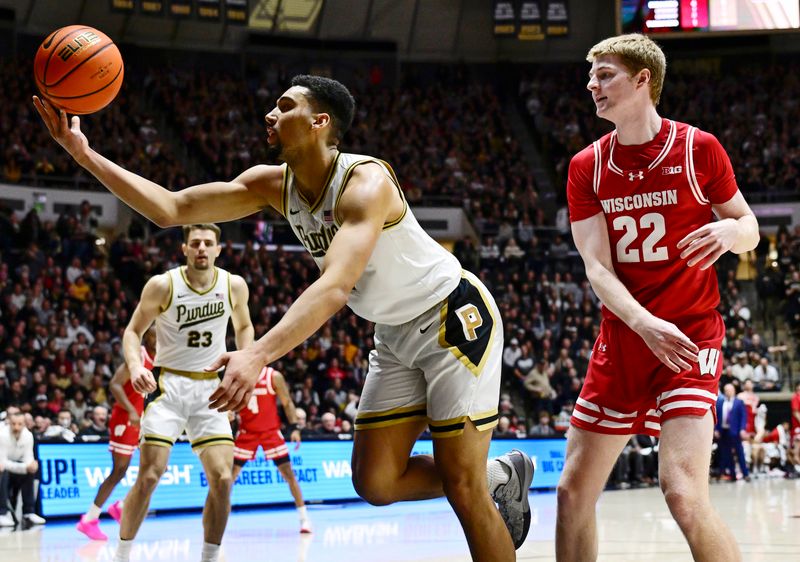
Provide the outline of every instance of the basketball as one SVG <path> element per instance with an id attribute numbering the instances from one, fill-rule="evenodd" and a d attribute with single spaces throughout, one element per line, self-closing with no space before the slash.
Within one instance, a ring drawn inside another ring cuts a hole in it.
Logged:
<path id="1" fill-rule="evenodd" d="M 124 67 L 120 51 L 110 38 L 97 29 L 82 25 L 71 25 L 59 29 L 50 34 L 39 47 L 34 60 L 34 73 L 37 86 L 42 95 L 54 105 L 72 114 L 87 114 L 95 112 L 103 108 L 113 100 L 119 91 L 123 81 Z"/>

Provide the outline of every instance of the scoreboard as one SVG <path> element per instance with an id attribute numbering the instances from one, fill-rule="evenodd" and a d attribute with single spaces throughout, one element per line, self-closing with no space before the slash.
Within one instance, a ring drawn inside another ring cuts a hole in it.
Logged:
<path id="1" fill-rule="evenodd" d="M 623 33 L 670 34 L 702 33 L 706 32 L 717 33 L 746 32 L 768 30 L 791 30 L 800 28 L 800 0 L 618 0 L 618 30 Z"/>

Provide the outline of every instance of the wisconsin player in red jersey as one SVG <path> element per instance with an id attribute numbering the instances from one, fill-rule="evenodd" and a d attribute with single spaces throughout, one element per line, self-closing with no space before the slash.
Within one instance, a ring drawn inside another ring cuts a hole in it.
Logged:
<path id="1" fill-rule="evenodd" d="M 109 421 L 109 450 L 112 454 L 112 470 L 100 486 L 93 503 L 77 524 L 77 529 L 92 540 L 107 540 L 107 536 L 99 529 L 99 517 L 102 507 L 117 485 L 125 477 L 132 456 L 138 445 L 140 418 L 144 409 L 144 395 L 134 390 L 130 380 L 130 374 L 125 363 L 121 363 L 109 384 L 111 392 L 116 400 Z M 152 369 L 156 346 L 156 336 L 154 328 L 145 333 L 141 350 L 142 363 L 146 369 Z M 117 522 L 121 519 L 123 501 L 119 500 L 109 507 L 108 512 Z"/>
<path id="2" fill-rule="evenodd" d="M 262 448 L 266 460 L 272 460 L 289 486 L 300 518 L 300 533 L 312 533 L 312 527 L 308 517 L 301 490 L 293 472 L 288 448 L 280 430 L 281 422 L 278 413 L 276 397 L 280 398 L 290 429 L 290 440 L 299 446 L 301 435 L 297 425 L 296 411 L 283 375 L 270 367 L 264 367 L 259 376 L 253 393 L 246 407 L 239 412 L 240 420 L 239 430 L 235 440 L 233 478 L 235 482 L 243 466 L 250 460 L 254 460 L 258 447 Z"/>
<path id="3" fill-rule="evenodd" d="M 744 253 L 757 246 L 758 223 L 736 185 L 732 167 L 724 150 L 714 136 L 683 123 L 663 118 L 655 110 L 661 94 L 666 67 L 665 55 L 653 41 L 641 35 L 625 35 L 604 40 L 590 49 L 587 58 L 592 64 L 587 87 L 592 93 L 597 115 L 612 122 L 617 128 L 576 155 L 570 164 L 567 194 L 574 241 L 585 263 L 587 277 L 604 305 L 601 332 L 595 344 L 583 389 L 576 403 L 569 429 L 566 462 L 558 488 L 556 547 L 558 560 L 594 560 L 598 553 L 595 506 L 610 470 L 632 433 L 660 434 L 659 476 L 669 510 L 686 537 L 695 560 L 739 560 L 741 555 L 733 537 L 711 506 L 707 489 L 724 324 L 716 309 L 719 302 L 718 283 L 713 265 L 725 252 Z"/>

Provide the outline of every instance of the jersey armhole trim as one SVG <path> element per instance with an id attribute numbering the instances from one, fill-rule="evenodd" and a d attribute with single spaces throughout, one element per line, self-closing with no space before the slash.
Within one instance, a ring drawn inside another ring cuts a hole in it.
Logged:
<path id="1" fill-rule="evenodd" d="M 695 198 L 700 205 L 709 205 L 710 201 L 704 196 L 697 179 L 694 165 L 693 152 L 694 138 L 696 130 L 696 127 L 690 127 L 687 133 L 686 142 L 686 147 L 685 168 L 688 181 L 692 192 Z"/>
<path id="2" fill-rule="evenodd" d="M 231 281 L 232 275 L 231 273 L 226 271 L 227 275 L 227 285 L 228 291 L 229 303 L 231 307 L 231 310 L 233 310 L 234 306 L 232 299 L 232 286 Z"/>
<path id="3" fill-rule="evenodd" d="M 288 165 L 283 165 L 283 172 L 281 188 L 281 205 L 282 209 L 281 211 L 284 217 L 288 217 L 288 178 L 289 174 L 288 169 Z"/>
<path id="4" fill-rule="evenodd" d="M 160 307 L 160 312 L 162 313 L 166 311 L 171 305 L 173 297 L 173 290 L 172 269 L 166 272 L 168 280 L 169 286 L 169 297 L 166 306 L 162 304 Z"/>
<path id="5" fill-rule="evenodd" d="M 592 186 L 594 192 L 597 196 L 599 189 L 600 179 L 602 162 L 601 151 L 599 141 L 596 141 L 592 143 L 594 155 L 593 180 Z"/>
<path id="6" fill-rule="evenodd" d="M 393 169 L 387 162 L 379 159 L 370 158 L 361 160 L 355 162 L 348 167 L 343 177 L 342 186 L 337 195 L 333 208 L 333 215 L 335 223 L 340 227 L 343 222 L 338 214 L 338 209 L 340 200 L 345 190 L 350 177 L 357 166 L 368 163 L 376 163 L 381 165 L 389 174 L 391 180 L 397 190 L 403 204 L 403 210 L 398 218 L 385 222 L 381 230 L 386 230 L 400 223 L 406 215 L 408 210 L 408 205 Z"/>
<path id="7" fill-rule="evenodd" d="M 270 395 L 277 395 L 273 385 L 272 380 L 273 372 L 271 368 L 267 367 L 266 376 L 266 384 L 267 390 Z"/>

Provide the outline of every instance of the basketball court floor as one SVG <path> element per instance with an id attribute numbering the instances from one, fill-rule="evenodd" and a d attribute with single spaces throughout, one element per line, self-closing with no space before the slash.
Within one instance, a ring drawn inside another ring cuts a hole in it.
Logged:
<path id="1" fill-rule="evenodd" d="M 240 511 L 232 513 L 223 547 L 225 562 L 401 562 L 466 562 L 471 559 L 457 520 L 443 499 L 378 508 L 362 503 L 309 506 L 316 532 L 306 536 L 298 535 L 296 511 L 289 508 Z M 800 560 L 800 480 L 764 479 L 748 483 L 721 483 L 711 486 L 713 501 L 737 537 L 746 561 L 790 562 Z M 600 560 L 609 562 L 634 561 L 688 561 L 692 559 L 681 534 L 671 518 L 657 488 L 605 492 L 599 505 Z M 24 531 L 5 530 L 0 536 L 0 562 L 111 561 L 114 550 L 117 523 L 104 519 L 101 526 L 112 539 L 107 543 L 89 541 L 75 531 L 73 521 L 54 521 L 41 528 Z M 153 516 L 146 520 L 131 554 L 134 561 L 199 561 L 202 542 L 202 532 L 199 513 Z M 532 527 L 527 542 L 518 552 L 518 560 L 554 560 L 555 492 L 531 493 Z"/>

